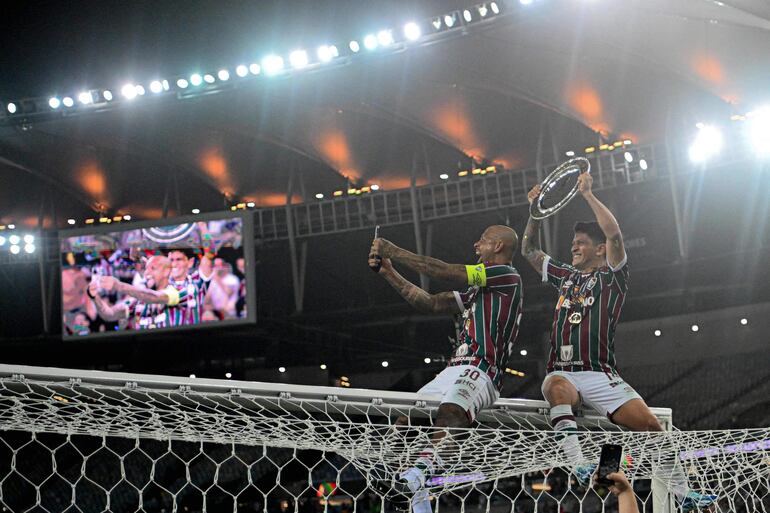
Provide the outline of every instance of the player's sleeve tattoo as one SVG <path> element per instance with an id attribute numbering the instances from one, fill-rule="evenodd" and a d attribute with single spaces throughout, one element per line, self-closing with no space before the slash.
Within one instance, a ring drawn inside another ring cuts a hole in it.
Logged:
<path id="1" fill-rule="evenodd" d="M 546 255 L 541 249 L 540 242 L 540 237 L 539 233 L 540 221 L 530 218 L 525 229 L 522 241 L 522 248 L 521 253 L 538 273 L 541 274 L 542 270 L 543 261 Z"/>
<path id="2" fill-rule="evenodd" d="M 432 278 L 449 282 L 456 285 L 463 285 L 467 284 L 467 277 L 465 265 L 459 264 L 450 264 L 435 258 L 415 254 L 401 248 L 396 248 L 391 259 L 402 264 L 414 271 L 427 275 Z"/>
<path id="3" fill-rule="evenodd" d="M 386 278 L 389 284 L 412 306 L 419 311 L 427 313 L 447 313 L 451 314 L 458 313 L 458 308 L 457 303 L 452 292 L 446 292 L 433 295 L 413 284 L 404 278 L 394 270 Z"/>
<path id="4" fill-rule="evenodd" d="M 96 295 L 94 298 L 94 303 L 96 306 L 97 312 L 101 318 L 107 321 L 114 321 L 127 316 L 127 310 L 125 305 L 121 304 L 111 306 L 100 296 Z"/>

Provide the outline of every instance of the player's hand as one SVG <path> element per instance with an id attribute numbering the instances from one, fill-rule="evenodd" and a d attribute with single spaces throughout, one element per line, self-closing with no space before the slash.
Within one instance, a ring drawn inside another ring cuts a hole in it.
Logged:
<path id="1" fill-rule="evenodd" d="M 116 288 L 116 284 L 117 280 L 111 276 L 102 276 L 99 280 L 99 286 L 104 290 L 108 292 L 112 291 Z"/>
<path id="2" fill-rule="evenodd" d="M 374 253 L 370 252 L 368 259 L 368 265 L 374 272 L 378 272 L 382 271 L 382 265 L 383 259 L 378 255 Z"/>
<path id="3" fill-rule="evenodd" d="M 391 259 L 387 258 L 383 258 L 381 262 L 381 265 L 380 274 L 386 274 L 391 273 L 395 270 L 393 268 Z"/>
<path id="4" fill-rule="evenodd" d="M 381 238 L 373 239 L 372 245 L 369 254 L 378 256 L 382 258 L 392 258 L 396 246 L 392 243 L 386 239 Z"/>
<path id="5" fill-rule="evenodd" d="M 613 494 L 617 496 L 628 492 L 633 490 L 626 476 L 622 471 L 618 471 L 613 473 L 607 474 L 607 478 L 613 481 L 614 484 L 609 487 L 609 489 Z M 598 476 L 593 479 L 597 480 Z"/>
<path id="6" fill-rule="evenodd" d="M 592 194 L 592 185 L 593 179 L 590 173 L 587 172 L 580 174 L 577 181 L 578 189 L 581 195 L 586 196 Z"/>
<path id="7" fill-rule="evenodd" d="M 541 187 L 540 184 L 536 184 L 528 193 L 527 198 L 529 203 L 531 204 L 536 200 L 539 195 L 541 191 Z"/>
<path id="8" fill-rule="evenodd" d="M 96 296 L 99 292 L 99 281 L 100 281 L 98 276 L 94 275 L 91 279 L 88 285 L 88 293 L 92 296 Z"/>

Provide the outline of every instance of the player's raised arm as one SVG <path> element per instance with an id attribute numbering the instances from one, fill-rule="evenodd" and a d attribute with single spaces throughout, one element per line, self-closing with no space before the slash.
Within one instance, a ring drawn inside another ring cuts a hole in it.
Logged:
<path id="1" fill-rule="evenodd" d="M 542 275 L 543 269 L 543 264 L 544 260 L 547 255 L 541 250 L 539 228 L 540 230 L 540 221 L 530 217 L 524 232 L 523 237 L 521 253 L 524 258 L 528 261 L 537 272 Z M 540 185 L 538 184 L 531 189 L 528 194 L 528 200 L 530 204 L 535 200 L 540 193 Z"/>
<path id="2" fill-rule="evenodd" d="M 379 273 L 407 302 L 419 311 L 427 313 L 438 313 L 455 314 L 460 312 L 460 308 L 453 292 L 447 292 L 436 294 L 430 294 L 424 290 L 408 281 L 393 268 L 390 258 L 382 258 Z M 374 267 L 378 263 L 373 257 L 369 257 L 369 263 L 370 267 Z"/>
<path id="3" fill-rule="evenodd" d="M 180 294 L 173 286 L 168 286 L 162 290 L 158 291 L 147 288 L 134 286 L 120 281 L 112 277 L 102 277 L 100 281 L 100 286 L 108 291 L 114 290 L 128 295 L 148 304 L 163 304 L 171 306 L 179 304 Z"/>
<path id="4" fill-rule="evenodd" d="M 607 240 L 606 250 L 607 256 L 607 260 L 611 268 L 616 268 L 626 257 L 622 236 L 618 223 L 611 211 L 597 198 L 592 194 L 592 183 L 593 179 L 589 173 L 584 173 L 578 177 L 578 189 L 581 194 L 589 205 L 593 212 L 599 225 Z"/>
<path id="5" fill-rule="evenodd" d="M 104 321 L 114 321 L 128 317 L 128 311 L 125 305 L 121 304 L 113 305 L 109 305 L 99 294 L 99 281 L 92 278 L 91 282 L 86 290 L 87 295 L 93 302 L 96 308 L 98 314 Z"/>
<path id="6" fill-rule="evenodd" d="M 376 255 L 384 259 L 389 258 L 396 262 L 400 263 L 413 270 L 420 273 L 425 274 L 432 278 L 442 280 L 450 283 L 454 286 L 468 285 L 468 276 L 465 265 L 461 264 L 449 264 L 438 259 L 426 256 L 418 255 L 397 246 L 386 239 L 378 238 L 373 241 L 370 254 Z"/>

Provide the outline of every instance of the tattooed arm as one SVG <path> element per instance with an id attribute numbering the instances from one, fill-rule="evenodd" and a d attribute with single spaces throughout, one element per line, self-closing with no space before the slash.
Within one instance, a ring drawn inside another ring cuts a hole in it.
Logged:
<path id="1" fill-rule="evenodd" d="M 98 314 L 104 321 L 114 321 L 125 318 L 127 317 L 128 311 L 124 304 L 110 305 L 99 295 L 99 288 L 96 280 L 92 280 L 88 288 L 88 294 L 95 305 Z"/>
<path id="2" fill-rule="evenodd" d="M 607 238 L 606 253 L 608 262 L 613 269 L 623 261 L 626 256 L 621 232 L 617 221 L 611 211 L 597 198 L 592 194 L 592 178 L 589 173 L 583 173 L 578 180 L 578 189 L 592 210 L 602 231 Z"/>
<path id="3" fill-rule="evenodd" d="M 120 281 L 112 277 L 102 277 L 100 280 L 100 286 L 108 291 L 114 290 L 118 292 L 126 294 L 148 304 L 170 304 L 172 298 L 164 291 L 157 291 L 152 289 L 141 287 L 137 287 Z"/>
<path id="4" fill-rule="evenodd" d="M 459 306 L 453 292 L 445 292 L 437 294 L 430 294 L 407 280 L 394 269 L 389 258 L 383 258 L 379 274 L 411 305 L 420 312 L 429 313 L 438 313 L 455 314 L 460 312 Z"/>
<path id="5" fill-rule="evenodd" d="M 430 257 L 418 255 L 397 246 L 386 239 L 378 238 L 373 241 L 370 254 L 379 255 L 382 259 L 389 258 L 394 261 L 402 264 L 414 271 L 427 275 L 432 278 L 442 280 L 450 283 L 454 286 L 468 285 L 468 277 L 465 265 L 461 264 L 449 264 L 438 259 Z"/>
<path id="6" fill-rule="evenodd" d="M 546 254 L 541 250 L 539 229 L 541 221 L 530 218 L 524 232 L 521 253 L 525 258 L 539 274 L 542 274 L 542 267 Z M 541 186 L 537 185 L 532 188 L 528 194 L 528 199 L 530 203 L 539 195 Z"/>

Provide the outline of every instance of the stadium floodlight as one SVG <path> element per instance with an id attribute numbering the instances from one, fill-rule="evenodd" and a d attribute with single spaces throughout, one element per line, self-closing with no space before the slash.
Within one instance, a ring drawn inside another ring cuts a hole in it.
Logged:
<path id="1" fill-rule="evenodd" d="M 164 91 L 168 91 L 170 90 L 170 86 L 168 80 L 163 79 L 161 83 Z"/>
<path id="2" fill-rule="evenodd" d="M 324 198 L 324 194 L 322 193 L 318 193 L 314 196 L 318 199 L 322 199 Z"/>
<path id="3" fill-rule="evenodd" d="M 381 364 L 382 367 L 387 368 L 389 366 L 389 362 L 387 361 L 382 361 Z"/>
<path id="4" fill-rule="evenodd" d="M 238 65 L 236 68 L 236 74 L 237 76 L 242 78 L 246 76 L 247 76 L 249 71 L 247 66 L 245 65 Z"/>
<path id="5" fill-rule="evenodd" d="M 190 378 L 195 379 L 196 377 L 196 375 L 194 374 L 190 374 L 189 376 Z"/>
<path id="6" fill-rule="evenodd" d="M 74 100 L 70 97 L 64 97 L 62 101 L 62 102 L 64 106 L 69 108 L 74 106 Z"/>
<path id="7" fill-rule="evenodd" d="M 306 51 L 302 50 L 295 50 L 290 53 L 289 57 L 289 61 L 292 67 L 296 69 L 300 69 L 304 68 L 308 65 L 309 61 Z"/>
<path id="8" fill-rule="evenodd" d="M 34 253 L 36 248 L 34 244 L 30 243 L 26 244 L 25 243 L 24 250 L 27 254 L 31 254 Z"/>
<path id="9" fill-rule="evenodd" d="M 183 78 L 179 78 L 176 83 L 178 88 L 182 89 L 186 89 L 189 86 L 189 82 L 185 79 Z"/>
<path id="10" fill-rule="evenodd" d="M 410 23 L 405 24 L 403 31 L 405 36 L 407 40 L 414 41 L 418 39 L 421 35 L 421 31 L 420 27 L 417 23 L 413 22 L 408 22 Z"/>
<path id="11" fill-rule="evenodd" d="M 533 0 L 519 0 L 521 5 L 529 5 L 533 3 Z"/>
<path id="12" fill-rule="evenodd" d="M 500 13 L 500 9 L 497 3 L 498 2 L 491 2 L 489 5 L 490 8 L 494 14 L 498 14 Z"/>
<path id="13" fill-rule="evenodd" d="M 466 22 L 470 23 L 472 20 L 472 15 L 470 10 L 466 9 L 464 10 L 463 11 L 463 17 Z"/>
<path id="14" fill-rule="evenodd" d="M 30 234 L 26 234 L 23 236 L 23 240 L 26 244 L 30 244 L 34 243 L 35 239 L 34 235 Z"/>
<path id="15" fill-rule="evenodd" d="M 657 329 L 655 330 L 654 331 L 654 336 L 656 337 L 660 337 L 662 333 L 661 330 Z"/>
<path id="16" fill-rule="evenodd" d="M 70 225 L 74 225 L 76 224 L 76 220 L 71 218 L 67 220 L 67 223 Z"/>
<path id="17" fill-rule="evenodd" d="M 7 227 L 12 230 L 15 229 L 15 224 L 8 224 Z"/>
<path id="18" fill-rule="evenodd" d="M 130 100 L 135 98 L 137 94 L 136 87 L 132 84 L 126 84 L 121 88 L 121 92 L 122 94 L 125 98 Z"/>
<path id="19" fill-rule="evenodd" d="M 741 326 L 742 325 L 746 325 L 748 324 L 748 320 L 746 318 L 742 318 L 740 321 Z"/>
<path id="20" fill-rule="evenodd" d="M 78 94 L 78 101 L 83 104 L 85 105 L 93 103 L 93 98 L 91 92 L 90 92 L 85 91 Z"/>
<path id="21" fill-rule="evenodd" d="M 431 362 L 431 358 L 427 357 L 424 358 L 424 363 L 426 364 L 430 364 Z"/>
<path id="22" fill-rule="evenodd" d="M 454 12 L 453 14 L 449 14 L 445 15 L 443 19 L 444 23 L 448 28 L 452 28 L 454 26 L 456 19 Z"/>
<path id="23" fill-rule="evenodd" d="M 15 255 L 20 253 L 20 247 L 17 245 L 11 245 L 10 248 L 10 252 Z"/>
<path id="24" fill-rule="evenodd" d="M 640 159 L 639 164 L 640 168 L 643 170 L 647 170 L 648 168 L 648 164 L 646 160 L 644 159 Z"/>
<path id="25" fill-rule="evenodd" d="M 18 109 L 16 104 L 12 102 L 9 102 L 6 107 L 8 112 L 11 114 L 15 114 L 16 113 Z"/>
<path id="26" fill-rule="evenodd" d="M 0 236 L 0 246 L 1 246 L 5 245 L 6 241 L 6 238 L 4 236 Z"/>
<path id="27" fill-rule="evenodd" d="M 249 65 L 249 70 L 251 74 L 255 75 L 259 75 L 261 72 L 261 67 L 258 63 L 253 63 Z"/>
<path id="28" fill-rule="evenodd" d="M 215 77 L 211 74 L 205 74 L 203 77 L 203 79 L 206 83 L 211 84 L 212 84 L 216 81 Z"/>
<path id="29" fill-rule="evenodd" d="M 320 367 L 321 370 L 326 370 L 327 368 L 326 364 L 321 364 Z"/>
<path id="30" fill-rule="evenodd" d="M 112 101 L 113 99 L 113 93 L 109 90 L 104 90 L 102 94 L 103 98 L 107 101 Z"/>
<path id="31" fill-rule="evenodd" d="M 126 214 L 122 216 L 122 219 L 125 221 L 129 221 L 133 218 L 132 217 L 130 214 Z"/>
<path id="32" fill-rule="evenodd" d="M 439 175 L 439 178 L 442 180 L 447 180 L 449 179 L 449 175 L 445 173 L 443 173 Z"/>
<path id="33" fill-rule="evenodd" d="M 280 369 L 278 369 L 280 373 L 284 373 L 286 372 L 286 368 L 282 366 L 280 367 L 278 368 Z"/>
<path id="34" fill-rule="evenodd" d="M 192 214 L 200 214 L 200 209 L 196 208 L 194 208 L 191 210 Z"/>
<path id="35" fill-rule="evenodd" d="M 523 356 L 527 356 L 528 352 L 526 349 L 522 349 L 521 351 L 520 349 L 520 355 Z"/>
<path id="36" fill-rule="evenodd" d="M 488 9 L 486 5 L 485 4 L 481 4 L 483 5 L 478 6 L 478 10 L 479 14 L 482 18 L 486 17 L 488 13 Z"/>
<path id="37" fill-rule="evenodd" d="M 230 76 L 230 72 L 226 69 L 222 69 L 218 71 L 217 76 L 218 77 L 220 81 L 225 81 L 229 80 Z"/>
<path id="38" fill-rule="evenodd" d="M 378 191 L 380 188 L 381 187 L 377 184 L 374 184 L 370 187 L 372 191 Z"/>
<path id="39" fill-rule="evenodd" d="M 436 31 L 440 30 L 442 26 L 442 22 L 440 17 L 436 17 L 435 19 L 434 17 L 431 23 L 433 27 Z"/>
<path id="40" fill-rule="evenodd" d="M 275 54 L 271 54 L 262 59 L 261 67 L 267 75 L 274 75 L 278 73 L 282 70 L 284 66 L 284 62 L 283 58 Z"/>
<path id="41" fill-rule="evenodd" d="M 196 73 L 190 76 L 190 84 L 194 86 L 198 86 L 202 84 L 203 79 L 201 75 Z"/>
<path id="42" fill-rule="evenodd" d="M 691 326 L 691 331 L 696 332 L 700 331 L 699 330 L 699 326 L 696 324 L 695 324 Z"/>
<path id="43" fill-rule="evenodd" d="M 17 245 L 19 244 L 21 240 L 19 236 L 15 234 L 13 235 L 11 235 L 8 239 L 11 245 Z"/>
<path id="44" fill-rule="evenodd" d="M 633 156 L 630 152 L 626 151 L 628 152 L 624 152 L 624 159 L 629 163 L 633 162 L 634 157 Z"/>
<path id="45" fill-rule="evenodd" d="M 163 91 L 163 87 L 161 82 L 157 80 L 151 82 L 150 87 L 151 92 L 157 94 L 162 92 Z"/>
<path id="46" fill-rule="evenodd" d="M 56 97 L 52 97 L 48 99 L 48 104 L 51 109 L 56 109 L 60 107 L 61 103 L 61 101 Z"/>
<path id="47" fill-rule="evenodd" d="M 146 92 L 145 88 L 141 85 L 136 85 L 135 88 L 137 94 L 140 95 L 144 95 Z"/>
<path id="48" fill-rule="evenodd" d="M 748 119 L 748 137 L 751 144 L 752 148 L 756 155 L 763 158 L 770 157 L 770 106 L 765 106 L 757 110 L 753 111 Z"/>
<path id="49" fill-rule="evenodd" d="M 233 376 L 232 375 L 230 372 L 226 372 L 225 375 L 226 378 L 229 379 Z"/>
<path id="50" fill-rule="evenodd" d="M 692 162 L 698 163 L 702 163 L 716 155 L 721 151 L 723 141 L 721 133 L 717 128 L 712 125 L 706 125 L 698 122 L 697 126 L 698 130 L 698 134 L 689 149 L 689 157 Z"/>
<path id="51" fill-rule="evenodd" d="M 322 45 L 317 49 L 317 53 L 318 59 L 322 62 L 329 62 L 333 57 L 332 52 L 330 47 L 326 45 Z"/>
<path id="52" fill-rule="evenodd" d="M 394 41 L 393 35 L 391 30 L 382 30 L 377 33 L 377 40 L 380 45 L 386 47 L 391 45 Z"/>
<path id="53" fill-rule="evenodd" d="M 373 50 L 377 47 L 378 43 L 377 38 L 374 34 L 370 34 L 364 37 L 364 44 L 365 48 L 369 50 Z"/>

